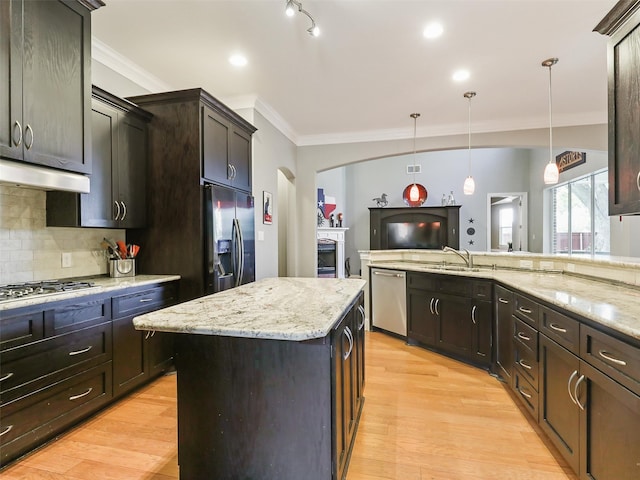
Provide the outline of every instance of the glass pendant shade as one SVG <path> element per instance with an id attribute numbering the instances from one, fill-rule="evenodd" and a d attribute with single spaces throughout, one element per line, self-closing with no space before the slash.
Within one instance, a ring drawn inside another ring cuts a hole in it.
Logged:
<path id="1" fill-rule="evenodd" d="M 427 200 L 428 193 L 425 187 L 420 184 L 414 183 L 409 185 L 404 189 L 403 194 L 403 200 L 406 205 L 410 207 L 419 207 Z"/>
<path id="2" fill-rule="evenodd" d="M 557 184 L 559 180 L 559 171 L 556 162 L 550 162 L 546 165 L 543 176 L 544 180 L 544 183 L 548 185 Z"/>
<path id="3" fill-rule="evenodd" d="M 470 174 L 465 180 L 463 186 L 463 193 L 466 195 L 472 195 L 475 191 L 475 182 L 472 176 Z"/>

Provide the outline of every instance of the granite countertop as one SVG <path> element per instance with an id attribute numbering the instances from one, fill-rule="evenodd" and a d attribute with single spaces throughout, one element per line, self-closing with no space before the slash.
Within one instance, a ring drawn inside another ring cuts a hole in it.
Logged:
<path id="1" fill-rule="evenodd" d="M 366 284 L 365 280 L 354 279 L 303 278 L 282 277 L 264 279 L 238 287 L 133 318 L 136 329 L 183 333 L 299 341 L 325 337 L 362 290 Z"/>
<path id="2" fill-rule="evenodd" d="M 87 295 L 103 293 L 124 289 L 179 280 L 181 276 L 175 275 L 137 275 L 133 277 L 112 278 L 107 276 L 84 277 L 78 280 L 94 283 L 93 287 L 70 291 L 36 295 L 17 299 L 0 302 L 0 311 L 47 303 L 75 298 L 80 298 Z"/>
<path id="3" fill-rule="evenodd" d="M 496 270 L 480 268 L 476 271 L 442 270 L 438 265 L 403 261 L 381 261 L 369 263 L 369 268 L 385 268 L 408 271 L 428 272 L 469 277 L 482 278 L 495 280 L 507 286 L 574 313 L 640 341 L 640 289 L 634 286 L 618 285 L 612 282 L 583 278 L 567 273 L 518 270 Z"/>

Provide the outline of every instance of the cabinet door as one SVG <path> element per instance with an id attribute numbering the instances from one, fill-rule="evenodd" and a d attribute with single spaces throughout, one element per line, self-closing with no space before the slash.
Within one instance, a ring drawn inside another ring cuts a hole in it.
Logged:
<path id="1" fill-rule="evenodd" d="M 202 133 L 203 177 L 208 180 L 220 183 L 229 186 L 231 173 L 228 167 L 229 149 L 229 122 L 215 113 L 213 110 L 207 107 L 202 107 Z"/>
<path id="2" fill-rule="evenodd" d="M 347 435 L 348 418 L 345 406 L 345 399 L 347 392 L 345 392 L 344 358 L 349 348 L 348 336 L 345 332 L 346 322 L 343 321 L 333 332 L 332 341 L 334 351 L 333 360 L 334 392 L 333 396 L 334 402 L 333 406 L 334 416 L 334 434 L 335 438 L 334 442 L 335 448 L 334 456 L 336 472 L 335 478 L 342 479 L 346 465 L 348 448 Z"/>
<path id="3" fill-rule="evenodd" d="M 408 289 L 408 336 L 409 340 L 416 340 L 424 344 L 432 346 L 436 346 L 436 329 L 438 321 L 434 305 L 437 299 L 436 293 L 422 290 L 412 289 Z"/>
<path id="4" fill-rule="evenodd" d="M 147 167 L 147 128 L 146 123 L 127 114 L 120 114 L 118 124 L 118 152 L 116 168 L 114 172 L 114 186 L 117 191 L 113 195 L 120 204 L 121 210 L 118 224 L 119 228 L 141 228 L 146 226 L 146 189 Z"/>
<path id="5" fill-rule="evenodd" d="M 492 306 L 491 302 L 479 301 L 474 301 L 471 308 L 473 343 L 473 351 L 472 360 L 483 365 L 490 365 L 491 361 L 492 337 Z"/>
<path id="6" fill-rule="evenodd" d="M 21 55 L 23 34 L 22 27 L 22 0 L 0 1 L 0 123 L 0 156 L 15 159 L 22 159 L 22 130 L 24 126 L 22 122 L 22 59 Z"/>
<path id="7" fill-rule="evenodd" d="M 154 377 L 168 370 L 173 363 L 174 347 L 174 334 L 165 332 L 151 332 L 145 333 L 146 345 L 146 367 L 150 377 Z"/>
<path id="8" fill-rule="evenodd" d="M 88 130 L 91 105 L 90 63 L 91 59 L 91 37 L 90 12 L 79 3 L 42 0 L 24 1 L 23 92 L 23 141 L 25 149 L 24 158 L 28 161 L 57 168 L 84 173 L 91 173 L 90 136 Z"/>
<path id="9" fill-rule="evenodd" d="M 578 472 L 579 466 L 580 431 L 580 410 L 574 399 L 574 389 L 580 373 L 580 361 L 577 357 L 540 333 L 539 337 L 540 361 L 539 392 L 539 424 L 565 458 L 574 471 Z"/>
<path id="10" fill-rule="evenodd" d="M 512 315 L 514 301 L 513 292 L 496 285 L 495 294 L 495 303 L 496 313 L 495 317 L 496 325 L 496 372 L 506 383 L 511 384 L 512 375 L 513 353 L 513 348 L 512 339 L 514 331 L 514 319 Z"/>
<path id="11" fill-rule="evenodd" d="M 364 399 L 365 365 L 365 318 L 364 299 L 362 294 L 356 306 L 356 318 L 355 320 L 356 324 L 355 340 L 356 360 L 357 366 L 356 370 L 357 402 L 357 407 L 359 410 Z"/>
<path id="12" fill-rule="evenodd" d="M 116 152 L 115 137 L 114 133 L 116 128 L 117 118 L 117 111 L 95 100 L 92 105 L 91 118 L 93 169 L 90 179 L 90 194 L 80 194 L 80 222 L 81 226 L 106 227 L 116 227 L 115 215 L 116 209 L 113 193 L 113 175 L 112 175 Z M 51 193 L 49 197 L 57 196 Z M 64 195 L 65 199 L 71 195 Z M 66 201 L 71 203 L 70 198 Z"/>
<path id="13" fill-rule="evenodd" d="M 229 147 L 229 155 L 228 162 L 233 171 L 231 180 L 234 187 L 246 191 L 251 192 L 252 186 L 252 173 L 251 150 L 251 135 L 241 130 L 232 127 L 230 136 Z"/>
<path id="14" fill-rule="evenodd" d="M 609 186 L 609 215 L 640 213 L 640 144 L 637 140 L 640 129 L 640 117 L 637 112 L 640 107 L 640 27 L 640 12 L 636 12 L 610 40 L 608 55 L 609 85 Z"/>
<path id="15" fill-rule="evenodd" d="M 113 331 L 113 392 L 114 396 L 118 396 L 128 391 L 144 382 L 147 377 L 145 367 L 145 342 L 144 340 L 145 332 L 136 330 L 133 325 L 132 317 L 126 317 L 120 319 L 114 320 L 112 325 Z"/>
<path id="16" fill-rule="evenodd" d="M 470 356 L 473 348 L 472 323 L 471 314 L 472 310 L 471 305 L 472 302 L 470 298 L 447 295 L 440 295 L 434 306 L 437 316 L 437 326 L 436 330 L 437 338 L 437 346 L 446 350 L 466 356 Z"/>
<path id="17" fill-rule="evenodd" d="M 640 478 L 640 397 L 584 362 L 581 362 L 581 372 L 586 380 L 578 388 L 578 399 L 584 407 L 581 414 L 580 478 L 594 480 L 630 480 Z"/>

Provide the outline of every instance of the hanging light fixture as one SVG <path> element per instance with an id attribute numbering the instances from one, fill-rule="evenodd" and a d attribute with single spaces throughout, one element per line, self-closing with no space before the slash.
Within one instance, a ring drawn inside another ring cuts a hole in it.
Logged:
<path id="1" fill-rule="evenodd" d="M 558 58 L 550 58 L 543 61 L 541 65 L 549 68 L 549 162 L 546 166 L 544 172 L 544 183 L 550 185 L 558 183 L 559 177 L 559 172 L 558 167 L 553 156 L 552 147 L 553 142 L 552 131 L 552 94 L 551 71 L 551 67 L 558 62 Z"/>
<path id="2" fill-rule="evenodd" d="M 414 161 L 413 170 L 413 183 L 406 187 L 403 192 L 403 199 L 406 205 L 413 207 L 420 207 L 426 200 L 428 194 L 426 189 L 423 185 L 416 183 L 415 177 L 416 173 L 416 129 L 417 119 L 420 115 L 420 113 L 413 113 L 409 115 L 414 121 L 413 148 L 413 157 Z"/>
<path id="3" fill-rule="evenodd" d="M 463 96 L 468 99 L 468 165 L 469 173 L 464 182 L 463 187 L 463 193 L 466 195 L 472 195 L 475 190 L 475 182 L 472 176 L 471 171 L 471 99 L 476 96 L 476 92 L 470 91 L 464 93 Z"/>
<path id="4" fill-rule="evenodd" d="M 311 22 L 311 26 L 306 30 L 311 36 L 318 37 L 320 34 L 320 30 L 315 21 L 308 11 L 304 10 L 300 1 L 294 0 L 287 0 L 286 2 L 285 11 L 286 15 L 290 17 L 294 16 L 296 10 L 301 13 L 307 16 Z"/>

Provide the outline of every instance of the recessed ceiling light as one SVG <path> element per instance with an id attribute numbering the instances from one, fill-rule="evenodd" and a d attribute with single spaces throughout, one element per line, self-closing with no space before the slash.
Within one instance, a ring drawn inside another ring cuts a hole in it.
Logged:
<path id="1" fill-rule="evenodd" d="M 444 30 L 442 25 L 438 22 L 433 22 L 424 27 L 423 33 L 424 37 L 428 39 L 433 39 L 441 36 Z"/>
<path id="2" fill-rule="evenodd" d="M 470 75 L 469 71 L 464 69 L 460 69 L 455 72 L 454 73 L 452 77 L 454 81 L 459 82 L 466 80 L 470 77 Z"/>
<path id="3" fill-rule="evenodd" d="M 239 54 L 234 54 L 229 57 L 229 63 L 230 63 L 235 66 L 240 67 L 246 66 L 248 62 L 247 58 L 243 55 Z"/>

